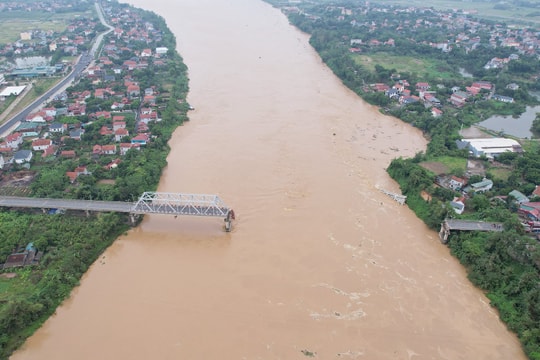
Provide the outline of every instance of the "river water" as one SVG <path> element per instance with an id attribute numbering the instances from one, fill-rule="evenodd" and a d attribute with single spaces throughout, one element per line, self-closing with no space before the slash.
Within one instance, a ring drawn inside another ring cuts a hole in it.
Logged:
<path id="1" fill-rule="evenodd" d="M 321 359 L 525 359 L 516 338 L 508 332 L 482 294 L 469 283 L 461 266 L 451 257 L 446 247 L 407 209 L 376 189 L 399 191 L 384 169 L 395 156 L 410 156 L 427 145 L 419 132 L 363 103 L 331 74 L 308 44 L 308 37 L 293 28 L 279 11 L 258 0 L 153 0 L 132 0 L 134 5 L 163 14 L 178 40 L 179 49 L 190 69 L 191 89 L 188 101 L 197 109 L 190 113 L 191 121 L 176 131 L 171 142 L 172 150 L 158 190 L 163 192 L 216 193 L 237 212 L 233 232 L 225 233 L 221 219 L 148 216 L 139 227 L 118 239 L 89 270 L 74 293 L 12 359 L 304 359 L 312 354 Z"/>

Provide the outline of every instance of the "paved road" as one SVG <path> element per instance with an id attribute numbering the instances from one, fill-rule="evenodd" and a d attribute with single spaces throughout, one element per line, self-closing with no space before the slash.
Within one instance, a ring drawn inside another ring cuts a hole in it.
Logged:
<path id="1" fill-rule="evenodd" d="M 41 106 L 58 92 L 59 92 L 66 88 L 72 83 L 74 79 L 80 75 L 93 58 L 89 53 L 82 53 L 70 74 L 68 75 L 56 85 L 38 98 L 26 108 L 14 116 L 3 123 L 0 127 L 0 136 L 4 136 L 10 133 L 16 126 L 20 122 L 25 120 L 27 116 Z"/>

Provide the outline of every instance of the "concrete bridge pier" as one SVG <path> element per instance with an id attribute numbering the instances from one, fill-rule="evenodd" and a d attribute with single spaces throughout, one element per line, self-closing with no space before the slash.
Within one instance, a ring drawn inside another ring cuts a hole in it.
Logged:
<path id="1" fill-rule="evenodd" d="M 446 225 L 446 224 L 444 221 L 442 224 L 441 222 L 441 227 L 439 232 L 439 236 L 441 243 L 445 244 L 448 242 L 448 238 L 450 234 L 450 231 Z"/>
<path id="2" fill-rule="evenodd" d="M 130 213 L 129 215 L 131 226 L 136 226 L 138 221 L 139 221 L 140 215 L 138 214 Z"/>
<path id="3" fill-rule="evenodd" d="M 224 218 L 225 224 L 225 230 L 226 232 L 230 232 L 232 228 L 232 220 L 236 219 L 235 218 L 235 215 L 234 210 L 230 209 L 227 213 L 227 215 L 225 219 Z"/>

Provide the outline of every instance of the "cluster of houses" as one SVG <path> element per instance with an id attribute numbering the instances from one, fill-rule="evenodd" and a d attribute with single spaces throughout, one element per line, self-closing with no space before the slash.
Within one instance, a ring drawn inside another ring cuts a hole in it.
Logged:
<path id="1" fill-rule="evenodd" d="M 82 46 L 88 46 L 93 39 L 95 35 L 94 27 L 98 24 L 93 20 L 81 17 L 69 24 L 64 34 L 59 34 L 51 30 L 37 30 L 37 29 L 26 31 L 20 33 L 20 38 L 16 41 L 5 44 L 0 48 L 0 56 L 19 57 L 24 57 L 47 54 L 52 54 L 59 51 L 66 56 L 75 56 L 79 54 Z M 7 78 L 44 76 L 51 75 L 64 69 L 63 64 L 57 64 L 54 66 L 46 66 L 42 64 L 37 66 L 30 66 L 26 68 L 16 68 L 15 64 L 5 69 L 5 77 Z"/>
<path id="2" fill-rule="evenodd" d="M 150 128 L 152 123 L 161 121 L 157 98 L 158 94 L 156 85 L 141 89 L 140 84 L 133 74 L 136 69 L 146 68 L 151 60 L 154 66 L 166 65 L 168 48 L 153 45 L 161 39 L 161 32 L 134 12 L 123 10 L 117 14 L 113 14 L 109 7 L 106 11 L 118 26 L 107 39 L 101 55 L 94 66 L 88 67 L 83 76 L 90 80 L 91 85 L 88 89 L 64 93 L 55 99 L 55 107 L 46 107 L 30 114 L 26 118 L 12 133 L 0 140 L 0 170 L 14 164 L 29 168 L 32 162 L 49 157 L 75 159 L 85 152 L 91 153 L 91 158 L 96 160 L 106 155 L 111 161 L 103 167 L 111 170 L 120 163 L 129 150 L 140 150 L 153 139 Z M 79 176 L 91 174 L 86 167 L 81 165 L 66 173 L 73 184 Z M 87 103 L 89 99 L 109 104 L 107 108 L 91 112 L 87 112 Z M 85 132 L 90 124 L 99 124 L 100 128 L 91 138 L 84 139 Z M 141 50 L 133 49 L 128 44 L 135 39 L 146 43 L 148 47 Z M 119 65 L 115 60 L 125 56 L 128 51 L 131 57 Z M 134 101 L 138 105 L 131 110 Z M 94 140 L 95 144 L 87 143 Z"/>
<path id="3" fill-rule="evenodd" d="M 529 198 L 516 190 L 509 194 L 512 195 L 519 205 L 518 211 L 518 215 L 524 220 L 522 223 L 524 226 L 526 231 L 528 231 L 536 233 L 540 233 L 540 202 L 536 201 L 530 201 L 530 198 L 534 199 L 540 197 L 540 186 L 536 186 Z"/>
<path id="4" fill-rule="evenodd" d="M 501 153 L 509 152 L 522 153 L 523 150 L 521 146 L 516 140 L 504 138 L 470 138 L 456 141 L 458 148 L 468 150 L 469 156 L 473 158 L 485 157 L 490 160 L 495 160 Z M 436 182 L 439 186 L 456 191 L 461 193 L 461 196 L 455 197 L 450 204 L 456 213 L 461 214 L 465 209 L 465 199 L 476 194 L 481 194 L 491 190 L 493 186 L 493 181 L 486 178 L 479 182 L 469 184 L 467 179 L 453 175 L 451 176 L 441 176 L 437 177 Z M 530 200 L 518 191 L 514 190 L 508 194 L 517 200 L 520 203 L 527 202 Z M 540 194 L 540 188 L 537 193 Z M 533 193 L 532 196 L 538 196 Z"/>
<path id="5" fill-rule="evenodd" d="M 454 197 L 450 204 L 455 213 L 462 214 L 465 210 L 466 199 L 478 194 L 482 194 L 491 190 L 494 182 L 490 179 L 484 178 L 479 182 L 469 184 L 467 179 L 452 175 L 448 177 L 444 176 L 439 176 L 436 181 L 439 186 L 453 190 L 461 193 L 460 196 Z M 517 190 L 510 191 L 507 196 L 496 196 L 497 199 L 504 201 L 509 197 L 518 204 L 518 215 L 530 226 L 526 230 L 540 232 L 540 202 L 531 202 L 530 199 L 540 197 L 540 187 L 537 186 L 535 190 L 528 196 Z"/>
<path id="6" fill-rule="evenodd" d="M 456 191 L 461 193 L 461 195 L 454 197 L 450 204 L 453 209 L 457 214 L 461 214 L 464 212 L 466 199 L 477 194 L 481 194 L 491 190 L 493 186 L 493 181 L 489 179 L 484 178 L 479 182 L 469 184 L 467 179 L 453 175 L 451 176 L 441 176 L 437 177 L 436 182 L 439 186 Z"/>
<path id="7" fill-rule="evenodd" d="M 411 6 L 407 7 L 397 7 L 392 4 L 366 2 L 362 3 L 356 3 L 354 8 L 330 6 L 326 7 L 326 11 L 334 11 L 337 21 L 347 21 L 354 27 L 362 27 L 367 29 L 369 33 L 375 34 L 379 30 L 407 36 L 411 33 L 410 42 L 418 43 L 413 34 L 425 31 L 436 34 L 435 38 L 447 37 L 436 42 L 424 40 L 421 43 L 440 50 L 445 53 L 449 53 L 456 47 L 464 48 L 468 52 L 484 47 L 496 48 L 501 47 L 514 48 L 518 54 L 534 56 L 538 54 L 540 47 L 540 34 L 532 28 L 513 28 L 501 23 L 493 24 L 476 19 L 470 16 L 475 11 L 453 10 L 438 10 L 430 7 L 420 8 Z M 378 39 L 372 36 L 365 39 L 355 39 L 351 44 L 351 52 L 362 52 L 361 46 L 395 46 L 394 38 Z M 486 64 L 486 69 L 499 68 L 507 61 L 515 59 L 511 57 L 507 59 L 493 59 Z M 293 6 L 285 8 L 286 12 L 302 13 L 302 9 Z M 483 39 L 479 34 L 482 33 L 488 34 L 489 38 Z M 303 14 L 312 18 L 316 17 L 311 14 Z"/>
<path id="8" fill-rule="evenodd" d="M 421 102 L 427 107 L 430 108 L 434 117 L 440 117 L 443 113 L 441 109 L 442 104 L 441 100 L 436 97 L 436 91 L 431 91 L 431 85 L 427 82 L 417 82 L 413 90 L 408 81 L 399 79 L 392 86 L 382 83 L 370 84 L 370 90 L 377 92 L 382 92 L 391 99 L 396 100 L 400 105 L 404 105 Z M 486 98 L 504 102 L 512 103 L 514 100 L 510 97 L 494 94 L 495 88 L 491 82 L 485 81 L 474 81 L 470 86 L 466 86 L 464 90 L 457 86 L 452 88 L 452 93 L 447 102 L 456 107 L 461 107 L 465 105 L 469 99 L 483 92 Z M 509 84 L 509 88 L 515 89 L 516 84 Z"/>

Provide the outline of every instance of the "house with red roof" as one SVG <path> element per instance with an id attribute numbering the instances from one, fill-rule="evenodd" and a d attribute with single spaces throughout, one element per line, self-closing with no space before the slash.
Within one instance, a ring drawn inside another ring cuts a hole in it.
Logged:
<path id="1" fill-rule="evenodd" d="M 140 56 L 144 58 L 145 57 L 151 57 L 152 55 L 152 50 L 148 48 L 147 49 L 143 49 L 141 52 Z"/>
<path id="2" fill-rule="evenodd" d="M 22 143 L 23 141 L 23 137 L 21 133 L 17 132 L 16 132 L 6 136 L 5 141 L 7 145 L 8 146 L 13 149 L 17 149 Z"/>
<path id="3" fill-rule="evenodd" d="M 113 130 L 108 127 L 104 125 L 105 126 L 102 126 L 99 132 L 101 136 L 111 135 L 113 134 Z"/>
<path id="4" fill-rule="evenodd" d="M 377 84 L 372 84 L 371 86 L 375 91 L 380 92 L 385 92 L 389 90 L 391 88 L 387 85 L 382 83 L 375 83 Z"/>
<path id="5" fill-rule="evenodd" d="M 115 140 L 116 142 L 120 142 L 124 137 L 129 136 L 129 132 L 127 129 L 123 128 L 120 128 L 114 131 Z"/>
<path id="6" fill-rule="evenodd" d="M 137 66 L 137 62 L 131 60 L 127 60 L 123 62 L 123 67 L 128 70 L 134 70 Z"/>
<path id="7" fill-rule="evenodd" d="M 40 111 L 38 112 L 32 113 L 27 116 L 26 116 L 25 120 L 29 122 L 45 122 L 46 120 L 46 115 L 44 111 Z"/>
<path id="8" fill-rule="evenodd" d="M 139 85 L 135 84 L 131 84 L 127 86 L 127 93 L 128 97 L 132 98 L 140 96 L 140 89 Z"/>
<path id="9" fill-rule="evenodd" d="M 56 146 L 52 145 L 45 149 L 42 154 L 42 158 L 43 158 L 54 155 L 56 152 Z"/>
<path id="10" fill-rule="evenodd" d="M 416 85 L 416 90 L 419 91 L 425 91 L 429 89 L 430 87 L 429 83 L 425 82 L 418 82 Z"/>
<path id="11" fill-rule="evenodd" d="M 145 133 L 149 132 L 149 128 L 147 124 L 143 122 L 139 122 L 139 124 L 137 126 L 137 133 Z"/>
<path id="12" fill-rule="evenodd" d="M 35 151 L 41 151 L 46 150 L 50 147 L 52 146 L 52 140 L 48 139 L 39 139 L 32 141 L 32 149 Z"/>
<path id="13" fill-rule="evenodd" d="M 80 175 L 89 175 L 90 173 L 87 169 L 87 167 L 85 166 L 80 166 L 76 168 L 75 168 L 74 172 L 77 173 L 78 177 Z"/>
<path id="14" fill-rule="evenodd" d="M 78 176 L 79 175 L 75 172 L 66 172 L 66 176 L 70 179 L 70 183 L 74 183 L 76 180 Z"/>
<path id="15" fill-rule="evenodd" d="M 120 164 L 122 160 L 119 158 L 116 159 L 112 161 L 104 167 L 105 169 L 110 170 L 117 167 Z"/>
<path id="16" fill-rule="evenodd" d="M 140 146 L 139 144 L 125 143 L 121 143 L 120 146 L 120 155 L 124 155 L 131 149 L 133 149 L 140 150 Z"/>
<path id="17" fill-rule="evenodd" d="M 126 128 L 126 124 L 125 121 L 114 121 L 113 124 L 113 131 L 115 131 L 119 129 L 124 129 Z"/>
<path id="18" fill-rule="evenodd" d="M 98 155 L 109 155 L 116 154 L 116 145 L 112 144 L 113 145 L 103 145 L 95 144 L 93 148 L 93 154 Z"/>
<path id="19" fill-rule="evenodd" d="M 458 190 L 464 188 L 464 186 L 467 184 L 467 180 L 464 179 L 456 176 L 451 176 L 449 183 L 449 187 L 454 190 Z"/>
<path id="20" fill-rule="evenodd" d="M 76 156 L 76 154 L 74 150 L 63 150 L 65 151 L 61 151 L 60 156 L 64 158 L 75 158 Z"/>
<path id="21" fill-rule="evenodd" d="M 433 117 L 438 117 L 442 116 L 443 112 L 443 111 L 435 107 L 433 107 L 432 106 L 431 111 Z"/>
<path id="22" fill-rule="evenodd" d="M 108 111 L 100 111 L 93 113 L 93 117 L 98 118 L 110 119 L 111 117 L 111 113 Z"/>

